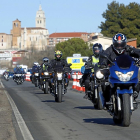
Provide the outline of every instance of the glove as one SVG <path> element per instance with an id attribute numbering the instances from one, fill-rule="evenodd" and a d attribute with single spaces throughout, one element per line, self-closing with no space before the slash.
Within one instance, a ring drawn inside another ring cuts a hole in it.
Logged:
<path id="1" fill-rule="evenodd" d="M 128 53 L 129 52 L 133 53 L 133 46 L 126 46 L 125 49 Z"/>
<path id="2" fill-rule="evenodd" d="M 98 67 L 102 69 L 108 67 L 105 65 L 101 65 Z"/>

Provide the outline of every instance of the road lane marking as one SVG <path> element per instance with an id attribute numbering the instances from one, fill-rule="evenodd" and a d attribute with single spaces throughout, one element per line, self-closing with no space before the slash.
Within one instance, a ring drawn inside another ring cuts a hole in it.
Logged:
<path id="1" fill-rule="evenodd" d="M 20 129 L 22 135 L 24 139 L 25 140 L 34 140 L 29 130 L 22 117 L 15 103 L 11 97 L 5 89 L 4 91 L 9 101 L 15 116 Z M 1 79 L 0 82 L 3 88 L 5 88 L 2 82 L 1 83 Z"/>

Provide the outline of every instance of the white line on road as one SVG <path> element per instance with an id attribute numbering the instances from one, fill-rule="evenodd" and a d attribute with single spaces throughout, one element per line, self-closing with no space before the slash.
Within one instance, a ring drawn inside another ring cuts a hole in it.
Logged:
<path id="1" fill-rule="evenodd" d="M 13 110 L 15 116 L 18 124 L 21 132 L 24 139 L 25 140 L 34 140 L 30 132 L 23 119 L 16 105 L 11 97 L 7 92 L 5 89 L 4 91 L 10 103 Z M 3 88 L 5 88 L 2 82 L 0 81 L 1 84 Z"/>

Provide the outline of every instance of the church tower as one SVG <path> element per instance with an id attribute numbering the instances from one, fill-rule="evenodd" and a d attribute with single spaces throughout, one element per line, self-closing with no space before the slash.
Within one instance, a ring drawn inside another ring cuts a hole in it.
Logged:
<path id="1" fill-rule="evenodd" d="M 12 41 L 13 39 L 12 45 L 14 48 L 18 48 L 19 46 L 17 39 L 17 38 L 21 36 L 21 20 L 20 22 L 17 18 L 14 22 L 13 20 L 13 29 L 11 31 L 12 37 Z"/>
<path id="2" fill-rule="evenodd" d="M 43 12 L 42 8 L 40 4 L 39 9 L 37 12 L 36 17 L 36 27 L 39 27 L 46 28 L 46 20 L 44 10 Z"/>

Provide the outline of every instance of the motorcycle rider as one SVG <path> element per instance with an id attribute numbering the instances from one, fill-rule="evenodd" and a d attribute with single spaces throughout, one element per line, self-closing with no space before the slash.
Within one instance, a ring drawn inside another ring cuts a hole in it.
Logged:
<path id="1" fill-rule="evenodd" d="M 7 69 L 3 74 L 4 78 L 7 78 L 5 77 L 9 78 L 9 70 Z"/>
<path id="2" fill-rule="evenodd" d="M 31 74 L 30 78 L 32 82 L 32 79 L 34 75 L 34 72 L 35 74 L 36 70 L 39 70 L 39 63 L 38 62 L 34 62 L 32 68 L 32 76 Z"/>
<path id="3" fill-rule="evenodd" d="M 118 34 L 114 35 L 113 40 L 112 38 L 113 43 L 110 47 L 106 49 L 103 53 L 104 54 L 112 61 L 114 61 L 117 56 L 125 54 L 126 55 L 128 55 L 135 58 L 139 58 L 140 56 L 140 51 L 132 46 L 127 45 L 126 42 L 127 44 L 127 39 L 125 35 L 121 33 L 116 33 Z M 101 57 L 100 58 L 99 60 L 100 68 L 108 67 L 106 66 L 110 65 L 110 62 L 108 61 L 109 60 Z M 138 86 L 136 88 L 137 96 L 135 98 L 139 97 L 138 96 L 139 88 L 140 87 L 138 83 Z"/>
<path id="4" fill-rule="evenodd" d="M 40 85 L 41 87 L 42 83 L 41 73 L 47 69 L 48 70 L 50 68 L 49 59 L 48 57 L 44 57 L 43 59 L 43 63 L 41 65 L 39 69 L 40 79 L 39 83 L 40 81 Z"/>
<path id="5" fill-rule="evenodd" d="M 103 50 L 103 48 L 101 44 L 99 43 L 97 43 L 93 45 L 93 54 L 90 56 L 89 57 L 86 63 L 85 62 L 85 67 L 89 65 L 91 65 L 95 66 L 95 64 L 99 62 L 99 55 Z M 93 68 L 91 72 L 86 73 L 86 69 L 84 75 L 82 77 L 81 82 L 80 80 L 81 86 L 85 85 L 85 94 L 84 98 L 88 98 L 88 93 L 87 93 L 90 86 L 90 81 L 91 83 L 90 79 L 90 75 L 92 71 L 93 74 L 94 70 Z"/>
<path id="6" fill-rule="evenodd" d="M 50 64 L 51 66 L 54 70 L 60 67 L 64 68 L 67 67 L 69 68 L 69 71 L 71 71 L 70 67 L 65 59 L 62 59 L 62 52 L 60 50 L 56 50 L 58 51 L 55 51 L 55 59 L 51 60 Z M 64 88 L 66 89 L 68 85 L 69 82 L 67 74 L 66 73 L 64 74 L 65 80 L 65 87 Z M 54 74 L 51 80 L 52 86 L 54 85 L 54 76 L 55 76 Z"/>
<path id="7" fill-rule="evenodd" d="M 23 80 L 22 83 L 25 79 L 25 74 L 24 76 L 25 72 L 24 69 L 19 65 L 18 64 L 16 68 L 14 68 L 14 74 L 20 74 L 22 74 L 21 79 Z M 13 80 L 15 81 L 15 75 L 13 76 Z"/>

